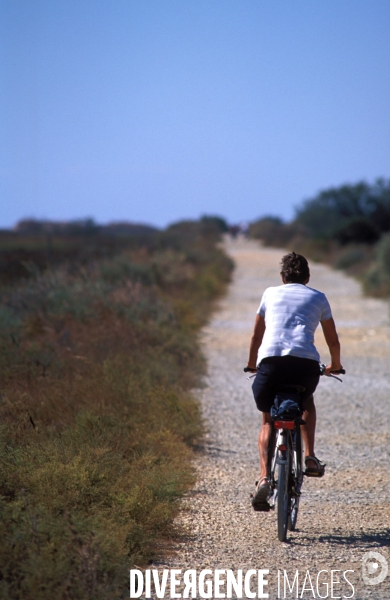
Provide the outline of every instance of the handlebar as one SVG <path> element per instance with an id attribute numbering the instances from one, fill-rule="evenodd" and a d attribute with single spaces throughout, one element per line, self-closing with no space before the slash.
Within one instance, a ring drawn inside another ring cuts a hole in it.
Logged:
<path id="1" fill-rule="evenodd" d="M 339 378 L 335 375 L 341 374 L 345 374 L 346 372 L 344 368 L 341 369 L 332 371 L 331 372 L 329 376 L 338 379 L 339 381 L 343 381 Z M 250 372 L 255 374 L 258 371 L 256 370 L 258 369 L 254 370 L 248 367 L 244 367 L 243 371 L 246 373 Z M 320 374 L 321 376 L 325 374 L 326 366 L 325 364 L 320 364 Z"/>
<path id="2" fill-rule="evenodd" d="M 328 376 L 336 379 L 341 382 L 343 380 L 336 376 L 336 374 L 345 374 L 346 372 L 344 368 L 341 369 L 332 371 L 331 371 L 329 375 Z M 320 374 L 321 376 L 326 374 L 325 372 L 326 366 L 325 364 L 320 364 Z"/>
<path id="3" fill-rule="evenodd" d="M 345 374 L 346 372 L 344 368 L 341 369 L 332 371 L 331 370 L 331 374 Z M 325 364 L 320 364 L 320 373 L 322 376 L 325 372 L 326 366 Z"/>

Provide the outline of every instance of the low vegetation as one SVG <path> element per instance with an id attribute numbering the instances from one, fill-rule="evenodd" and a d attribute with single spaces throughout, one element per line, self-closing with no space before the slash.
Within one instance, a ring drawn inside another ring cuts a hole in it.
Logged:
<path id="1" fill-rule="evenodd" d="M 197 338 L 199 328 L 206 321 L 215 299 L 225 290 L 233 265 L 217 246 L 220 228 L 217 220 L 208 217 L 198 222 L 181 222 L 162 232 L 148 232 L 139 236 L 106 236 L 98 232 L 52 235 L 48 249 L 46 236 L 22 234 L 0 236 L 1 273 L 0 344 L 1 397 L 0 402 L 0 597 L 6 599 L 40 600 L 65 599 L 109 600 L 128 597 L 128 571 L 134 564 L 143 565 L 157 557 L 175 535 L 173 520 L 178 508 L 177 501 L 193 480 L 191 466 L 192 446 L 202 430 L 198 406 L 189 393 L 205 369 Z"/>
<path id="2" fill-rule="evenodd" d="M 323 191 L 297 208 L 294 221 L 287 223 L 276 217 L 266 217 L 253 222 L 250 227 L 250 235 L 263 241 L 266 245 L 279 246 L 293 249 L 306 255 L 313 260 L 327 262 L 336 268 L 345 270 L 361 280 L 364 291 L 368 294 L 380 297 L 390 297 L 390 182 L 380 179 L 371 185 L 363 182 L 353 185 L 347 185 Z"/>

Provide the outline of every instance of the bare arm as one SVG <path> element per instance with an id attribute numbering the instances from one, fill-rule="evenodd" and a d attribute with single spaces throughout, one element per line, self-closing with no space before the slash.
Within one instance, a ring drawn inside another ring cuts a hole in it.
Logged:
<path id="1" fill-rule="evenodd" d="M 256 315 L 254 330 L 251 340 L 250 345 L 249 357 L 247 367 L 256 372 L 257 360 L 257 356 L 258 350 L 262 342 L 265 330 L 265 318 L 259 315 Z"/>
<path id="2" fill-rule="evenodd" d="M 326 342 L 328 346 L 331 358 L 331 364 L 326 366 L 325 374 L 330 374 L 331 371 L 336 371 L 342 368 L 340 360 L 340 345 L 336 328 L 333 318 L 321 322 L 321 324 Z"/>

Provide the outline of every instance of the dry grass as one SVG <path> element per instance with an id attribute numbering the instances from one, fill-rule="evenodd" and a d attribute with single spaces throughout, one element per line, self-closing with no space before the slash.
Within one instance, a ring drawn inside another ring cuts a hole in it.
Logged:
<path id="1" fill-rule="evenodd" d="M 146 564 L 174 534 L 172 522 L 177 509 L 177 500 L 192 482 L 191 446 L 202 429 L 197 405 L 188 392 L 203 373 L 204 363 L 197 341 L 197 333 L 212 308 L 213 300 L 223 291 L 233 266 L 216 247 L 217 238 L 196 224 L 184 224 L 142 246 L 132 248 L 105 260 L 95 258 L 79 266 L 74 260 L 2 289 L 0 352 L 1 382 L 0 427 L 0 536 L 0 597 L 7 599 L 103 599 L 128 597 L 128 570 L 134 564 Z"/>

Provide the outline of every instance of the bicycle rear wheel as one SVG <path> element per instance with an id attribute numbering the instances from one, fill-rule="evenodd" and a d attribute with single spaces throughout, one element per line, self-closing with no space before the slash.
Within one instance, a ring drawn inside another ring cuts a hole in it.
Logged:
<path id="1" fill-rule="evenodd" d="M 289 483 L 291 464 L 291 452 L 289 446 L 290 444 L 288 435 L 287 440 L 287 450 L 282 452 L 282 456 L 279 457 L 278 474 L 277 502 L 278 502 L 277 512 L 278 532 L 278 539 L 283 542 L 286 541 L 290 512 L 291 493 Z"/>
<path id="2" fill-rule="evenodd" d="M 294 494 L 291 495 L 289 516 L 288 523 L 288 531 L 295 531 L 298 516 L 300 493 L 303 478 L 302 461 L 302 451 L 301 434 L 300 429 L 295 431 L 295 443 L 293 459 L 293 480 Z"/>

